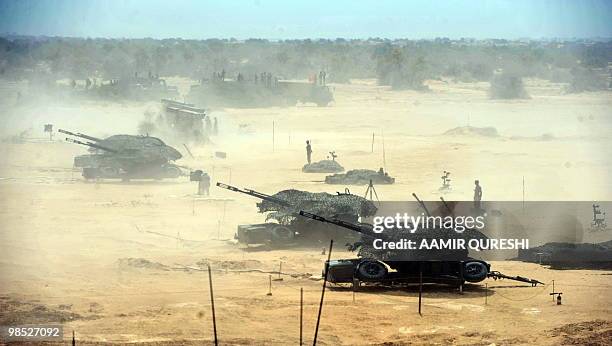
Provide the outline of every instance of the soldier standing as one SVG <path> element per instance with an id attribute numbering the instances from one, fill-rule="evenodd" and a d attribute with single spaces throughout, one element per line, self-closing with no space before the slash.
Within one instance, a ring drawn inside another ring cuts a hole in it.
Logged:
<path id="1" fill-rule="evenodd" d="M 309 140 L 307 140 L 306 143 L 307 144 L 306 147 L 307 160 L 308 164 L 311 164 L 311 158 L 312 150 L 311 145 Z"/>
<path id="2" fill-rule="evenodd" d="M 475 184 L 474 195 L 473 200 L 474 198 L 474 208 L 478 210 L 482 209 L 481 208 L 482 190 L 482 189 L 480 185 L 479 184 L 479 180 L 475 180 Z"/>
<path id="3" fill-rule="evenodd" d="M 201 195 L 209 196 L 210 181 L 210 177 L 207 173 L 203 173 L 198 183 L 198 194 Z"/>

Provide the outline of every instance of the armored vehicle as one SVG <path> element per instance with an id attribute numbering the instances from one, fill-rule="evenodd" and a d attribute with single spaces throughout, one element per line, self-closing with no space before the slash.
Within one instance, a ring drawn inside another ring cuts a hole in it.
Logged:
<path id="1" fill-rule="evenodd" d="M 529 283 L 533 286 L 543 283 L 535 280 L 519 276 L 511 277 L 495 271 L 491 271 L 491 266 L 487 262 L 469 257 L 467 249 L 455 249 L 435 250 L 431 249 L 397 250 L 384 249 L 374 246 L 375 241 L 379 239 L 388 242 L 401 241 L 404 237 L 413 240 L 419 245 L 422 240 L 441 239 L 465 239 L 486 238 L 483 233 L 473 230 L 467 230 L 461 234 L 450 230 L 414 227 L 413 231 L 394 229 L 379 233 L 374 232 L 371 225 L 363 224 L 357 224 L 333 218 L 327 218 L 307 212 L 300 211 L 300 215 L 310 219 L 343 227 L 361 235 L 361 240 L 353 244 L 349 244 L 349 250 L 359 249 L 358 258 L 334 260 L 327 263 L 324 273 L 330 282 L 339 284 L 360 282 L 381 283 L 412 283 L 417 282 L 447 284 L 461 287 L 466 282 L 474 283 L 482 281 L 488 277 L 496 279 L 504 278 Z M 431 215 L 427 209 L 426 214 Z"/>
<path id="2" fill-rule="evenodd" d="M 263 244 L 275 246 L 283 246 L 299 244 L 322 244 L 330 239 L 345 239 L 353 242 L 357 239 L 357 235 L 340 227 L 329 225 L 322 227 L 316 222 L 299 217 L 298 211 L 305 208 L 329 216 L 333 215 L 340 219 L 355 222 L 361 217 L 368 217 L 374 215 L 377 209 L 372 202 L 358 196 L 346 193 L 334 195 L 326 193 L 313 193 L 296 190 L 283 190 L 272 196 L 248 189 L 242 189 L 222 183 L 217 183 L 218 187 L 245 194 L 258 198 L 262 200 L 257 206 L 260 213 L 267 213 L 266 222 L 259 224 L 239 225 L 235 237 L 241 244 Z"/>
<path id="3" fill-rule="evenodd" d="M 77 156 L 74 160 L 74 166 L 82 168 L 83 178 L 90 179 L 102 178 L 127 180 L 132 179 L 153 179 L 176 178 L 184 174 L 182 168 L 172 163 L 183 156 L 175 149 L 167 145 L 159 138 L 146 136 L 124 135 L 115 135 L 102 139 L 60 129 L 57 131 L 80 139 L 66 138 L 66 141 L 89 147 L 90 154 Z"/>
<path id="4" fill-rule="evenodd" d="M 357 185 L 365 185 L 371 182 L 376 185 L 385 184 L 392 184 L 395 182 L 395 178 L 389 176 L 387 171 L 386 173 L 381 167 L 378 171 L 363 169 L 350 170 L 346 173 L 340 174 L 340 173 L 328 176 L 325 177 L 325 183 L 328 184 Z"/>
<path id="5" fill-rule="evenodd" d="M 212 80 L 203 80 L 200 84 L 192 86 L 187 100 L 193 103 L 206 105 L 212 107 L 252 108 L 278 106 L 295 106 L 297 102 L 308 103 L 314 103 L 321 107 L 328 106 L 333 99 L 333 95 L 329 87 L 311 83 L 302 82 L 280 81 L 265 82 L 253 80 L 230 80 L 214 79 Z"/>

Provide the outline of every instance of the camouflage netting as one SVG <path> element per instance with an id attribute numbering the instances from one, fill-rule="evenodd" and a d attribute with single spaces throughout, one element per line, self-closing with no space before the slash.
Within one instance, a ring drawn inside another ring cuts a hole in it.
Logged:
<path id="1" fill-rule="evenodd" d="M 348 194 L 344 194 L 334 195 L 326 193 L 314 193 L 292 189 L 281 191 L 271 196 L 289 202 L 294 207 L 283 207 L 276 203 L 270 202 L 265 200 L 257 204 L 260 213 L 268 213 L 266 220 L 272 219 L 282 224 L 289 224 L 294 220 L 298 211 L 302 210 L 325 217 L 334 217 L 338 215 L 357 215 L 363 217 L 367 217 L 372 216 L 376 213 L 377 209 L 373 202 L 359 196 Z"/>
<path id="2" fill-rule="evenodd" d="M 344 171 L 344 168 L 337 162 L 333 160 L 323 160 L 309 164 L 303 165 L 302 171 L 306 173 L 335 173 Z"/>
<path id="3" fill-rule="evenodd" d="M 372 170 L 362 169 L 357 169 L 355 170 L 351 170 L 344 174 L 336 174 L 329 176 L 325 177 L 325 183 L 330 184 L 362 185 L 370 184 L 369 183 L 371 179 L 374 184 L 392 184 L 395 182 L 395 178 L 390 177 L 387 173 L 383 173 Z"/>

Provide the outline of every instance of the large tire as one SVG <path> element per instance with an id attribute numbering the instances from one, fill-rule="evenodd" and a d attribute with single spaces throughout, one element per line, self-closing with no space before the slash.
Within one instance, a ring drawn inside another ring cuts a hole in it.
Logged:
<path id="1" fill-rule="evenodd" d="M 288 242 L 292 240 L 295 236 L 295 232 L 288 228 L 284 226 L 279 225 L 274 227 L 271 232 L 273 242 L 282 243 Z"/>
<path id="2" fill-rule="evenodd" d="M 487 267 L 484 263 L 475 261 L 473 262 L 467 262 L 463 264 L 464 268 L 463 269 L 463 276 L 466 281 L 474 283 L 479 282 L 483 280 L 487 277 L 488 271 Z"/>
<path id="3" fill-rule="evenodd" d="M 181 171 L 178 167 L 174 166 L 166 166 L 164 169 L 164 177 L 167 178 L 176 178 L 180 177 L 182 172 Z"/>
<path id="4" fill-rule="evenodd" d="M 359 263 L 357 267 L 357 273 L 359 278 L 363 280 L 380 280 L 386 277 L 388 273 L 388 269 L 382 262 L 374 260 L 364 260 Z"/>

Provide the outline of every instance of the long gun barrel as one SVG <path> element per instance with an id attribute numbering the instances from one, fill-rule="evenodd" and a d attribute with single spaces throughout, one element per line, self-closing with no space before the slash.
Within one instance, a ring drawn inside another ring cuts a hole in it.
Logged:
<path id="1" fill-rule="evenodd" d="M 102 140 L 98 138 L 82 134 L 83 133 L 75 133 L 61 129 L 58 129 L 58 132 L 73 136 L 83 138 L 92 141 L 98 142 Z"/>
<path id="2" fill-rule="evenodd" d="M 102 150 L 113 153 L 117 153 L 118 151 L 113 149 L 102 146 L 94 143 L 88 142 L 82 142 L 74 139 L 68 138 L 66 138 L 66 141 L 69 142 L 77 144 L 83 145 Z"/>
<path id="3" fill-rule="evenodd" d="M 321 216 L 303 211 L 299 211 L 299 214 L 304 217 L 312 219 L 320 222 L 333 224 L 342 227 L 359 233 L 369 237 L 373 237 L 372 231 L 366 228 L 359 225 L 337 219 L 327 219 Z M 381 236 L 383 235 L 378 235 Z"/>
<path id="4" fill-rule="evenodd" d="M 508 276 L 499 272 L 500 271 L 493 271 L 489 273 L 488 272 L 487 276 L 493 278 L 494 280 L 501 279 L 506 279 L 523 282 L 528 283 L 529 283 L 534 287 L 538 285 L 536 284 L 543 284 L 541 285 L 545 284 L 535 279 L 530 279 L 525 277 L 519 276 Z"/>
<path id="5" fill-rule="evenodd" d="M 264 200 L 286 207 L 293 207 L 293 205 L 286 201 L 278 198 L 272 197 L 272 196 L 249 189 L 242 189 L 229 185 L 217 181 L 217 186 L 228 190 L 245 194 Z"/>
<path id="6" fill-rule="evenodd" d="M 425 205 L 424 202 L 421 201 L 415 193 L 412 193 L 412 195 L 417 201 L 424 210 L 428 217 L 431 217 L 431 214 Z"/>

